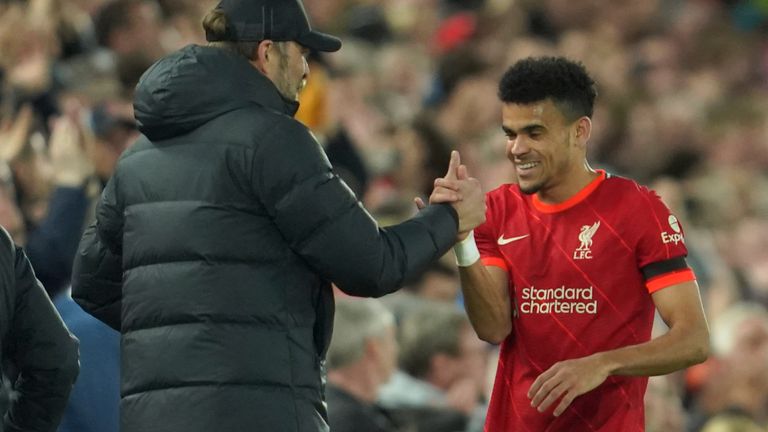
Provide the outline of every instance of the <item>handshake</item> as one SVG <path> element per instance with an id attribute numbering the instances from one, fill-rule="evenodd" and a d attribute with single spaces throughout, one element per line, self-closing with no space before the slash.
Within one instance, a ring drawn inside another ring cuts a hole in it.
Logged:
<path id="1" fill-rule="evenodd" d="M 462 165 L 458 151 L 452 151 L 447 173 L 444 177 L 435 179 L 433 191 L 429 199 L 429 204 L 448 203 L 456 210 L 459 220 L 457 241 L 464 240 L 473 229 L 484 222 L 486 210 L 485 196 L 479 182 L 476 178 L 469 177 L 466 166 Z M 426 205 L 421 198 L 416 197 L 414 201 L 419 209 L 424 209 Z"/>

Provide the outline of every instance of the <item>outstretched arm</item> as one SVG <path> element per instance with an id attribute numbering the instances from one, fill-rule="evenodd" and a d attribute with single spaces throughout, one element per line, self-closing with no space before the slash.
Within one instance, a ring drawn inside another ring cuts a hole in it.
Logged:
<path id="1" fill-rule="evenodd" d="M 423 272 L 431 262 L 439 258 L 455 243 L 457 228 L 461 229 L 467 218 L 450 205 L 433 205 L 401 224 L 381 229 L 349 189 L 335 174 L 320 146 L 303 126 L 293 122 L 275 126 L 273 134 L 264 138 L 253 158 L 252 181 L 254 192 L 264 204 L 277 228 L 292 250 L 320 275 L 351 295 L 377 297 L 393 291 Z"/>

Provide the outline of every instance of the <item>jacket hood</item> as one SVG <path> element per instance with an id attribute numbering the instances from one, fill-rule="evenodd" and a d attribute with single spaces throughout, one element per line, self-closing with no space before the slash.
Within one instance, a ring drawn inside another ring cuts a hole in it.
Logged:
<path id="1" fill-rule="evenodd" d="M 140 132 L 153 141 L 179 136 L 187 133 L 223 114 L 253 104 L 260 105 L 293 116 L 298 108 L 298 103 L 284 99 L 272 82 L 258 71 L 243 57 L 219 48 L 190 45 L 161 59 L 145 72 L 137 85 L 134 102 L 135 115 Z"/>

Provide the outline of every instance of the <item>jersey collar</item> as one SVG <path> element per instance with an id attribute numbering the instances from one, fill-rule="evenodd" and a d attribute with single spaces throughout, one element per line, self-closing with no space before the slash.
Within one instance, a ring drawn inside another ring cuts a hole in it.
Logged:
<path id="1" fill-rule="evenodd" d="M 563 202 L 555 204 L 548 204 L 541 201 L 537 195 L 533 195 L 532 200 L 534 207 L 542 213 L 555 213 L 564 211 L 576 205 L 586 199 L 607 177 L 605 170 L 599 169 L 595 171 L 600 175 L 576 194 Z"/>

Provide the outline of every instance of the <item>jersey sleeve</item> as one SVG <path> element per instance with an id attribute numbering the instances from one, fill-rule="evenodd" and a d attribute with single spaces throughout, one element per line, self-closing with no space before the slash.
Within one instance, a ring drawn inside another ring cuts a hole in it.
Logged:
<path id="1" fill-rule="evenodd" d="M 497 236 L 500 205 L 497 192 L 498 190 L 490 192 L 486 195 L 486 221 L 482 224 L 475 228 L 474 233 L 477 246 L 480 253 L 482 263 L 487 266 L 495 266 L 507 271 L 509 270 L 507 265 L 498 247 Z"/>
<path id="2" fill-rule="evenodd" d="M 636 249 L 637 264 L 643 274 L 648 291 L 652 293 L 667 287 L 689 281 L 695 280 L 695 275 L 686 262 L 687 251 L 684 232 L 680 222 L 656 193 L 645 188 L 640 188 L 641 201 L 640 210 L 636 214 L 634 224 L 638 230 L 638 239 Z"/>

